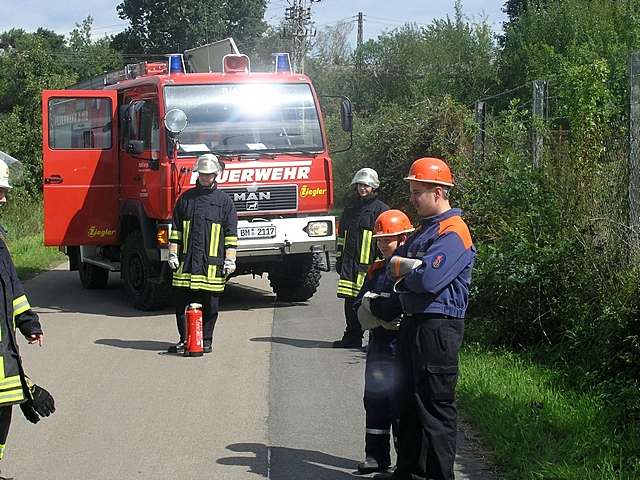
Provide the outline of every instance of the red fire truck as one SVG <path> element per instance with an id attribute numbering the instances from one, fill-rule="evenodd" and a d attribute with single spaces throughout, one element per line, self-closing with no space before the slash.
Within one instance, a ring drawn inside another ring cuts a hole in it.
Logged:
<path id="1" fill-rule="evenodd" d="M 321 269 L 329 269 L 329 252 L 335 247 L 335 218 L 328 214 L 333 205 L 332 168 L 318 98 L 308 77 L 288 70 L 265 73 L 249 73 L 249 58 L 240 54 L 225 55 L 223 72 L 185 73 L 182 56 L 171 56 L 167 62 L 136 64 L 87 84 L 91 88 L 44 91 L 42 95 L 45 245 L 60 246 L 68 256 L 71 270 L 78 270 L 82 285 L 88 289 L 105 288 L 110 272 L 120 272 L 128 298 L 137 309 L 154 309 L 166 304 L 169 298 L 170 272 L 166 265 L 172 210 L 178 195 L 195 184 L 194 163 L 199 154 L 212 152 L 224 161 L 225 168 L 218 178 L 219 187 L 231 197 L 238 212 L 238 274 L 268 274 L 272 289 L 283 301 L 302 301 L 311 297 L 318 287 Z M 351 104 L 344 98 L 341 107 L 343 130 L 351 131 Z"/>

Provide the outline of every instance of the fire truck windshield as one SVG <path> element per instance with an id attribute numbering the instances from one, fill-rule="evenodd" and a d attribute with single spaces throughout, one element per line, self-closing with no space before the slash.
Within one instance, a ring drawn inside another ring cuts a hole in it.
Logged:
<path id="1" fill-rule="evenodd" d="M 261 84 L 170 85 L 165 87 L 166 111 L 176 108 L 183 110 L 187 114 L 188 125 L 179 138 L 179 156 L 190 156 L 211 151 L 229 154 L 295 152 L 321 152 L 324 148 L 318 114 L 310 87 L 306 84 Z"/>

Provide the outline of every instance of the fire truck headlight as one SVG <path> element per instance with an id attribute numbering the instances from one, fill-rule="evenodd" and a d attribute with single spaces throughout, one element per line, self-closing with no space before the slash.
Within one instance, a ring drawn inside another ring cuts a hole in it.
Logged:
<path id="1" fill-rule="evenodd" d="M 305 229 L 309 237 L 319 237 L 328 236 L 332 234 L 332 225 L 330 221 L 313 221 L 308 223 Z"/>

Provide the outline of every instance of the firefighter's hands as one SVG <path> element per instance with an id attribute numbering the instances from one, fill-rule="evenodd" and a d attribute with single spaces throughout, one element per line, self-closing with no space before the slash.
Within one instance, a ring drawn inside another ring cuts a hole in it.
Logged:
<path id="1" fill-rule="evenodd" d="M 37 343 L 41 348 L 43 344 L 43 334 L 33 334 L 26 337 L 29 344 L 33 344 Z"/>
<path id="2" fill-rule="evenodd" d="M 403 257 L 399 256 L 395 256 L 391 258 L 386 269 L 391 277 L 396 280 L 401 278 L 408 274 L 414 269 L 422 265 L 422 260 L 418 259 Z"/>
<path id="3" fill-rule="evenodd" d="M 55 412 L 55 401 L 49 392 L 43 388 L 37 385 L 32 385 L 29 390 L 30 390 L 31 397 L 25 402 L 19 405 L 26 419 L 32 423 L 38 423 L 41 417 L 47 417 Z"/>
<path id="4" fill-rule="evenodd" d="M 178 269 L 179 265 L 179 258 L 177 254 L 177 253 L 172 252 L 169 254 L 168 263 L 169 266 L 172 271 L 176 271 Z"/>
<path id="5" fill-rule="evenodd" d="M 335 264 L 335 268 L 336 272 L 340 274 L 342 269 L 342 257 L 337 257 L 336 260 Z"/>
<path id="6" fill-rule="evenodd" d="M 384 329 L 392 331 L 398 331 L 400 328 L 401 318 L 399 317 L 389 322 L 385 321 L 381 321 L 381 325 Z"/>
<path id="7" fill-rule="evenodd" d="M 228 248 L 225 252 L 225 257 L 222 272 L 225 277 L 230 275 L 234 273 L 236 269 L 236 264 L 237 250 L 234 248 Z"/>
<path id="8" fill-rule="evenodd" d="M 228 257 L 224 259 L 223 270 L 223 274 L 224 276 L 228 276 L 234 273 L 236 269 L 236 263 L 234 259 Z"/>

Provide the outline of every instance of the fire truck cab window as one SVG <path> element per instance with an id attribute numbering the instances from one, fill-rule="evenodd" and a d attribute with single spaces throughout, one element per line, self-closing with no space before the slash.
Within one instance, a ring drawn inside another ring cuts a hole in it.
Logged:
<path id="1" fill-rule="evenodd" d="M 110 99 L 102 98 L 51 98 L 48 105 L 48 125 L 49 147 L 53 149 L 110 149 L 112 144 L 112 108 Z"/>
<path id="2" fill-rule="evenodd" d="M 186 113 L 188 121 L 187 127 L 180 135 L 179 157 L 209 152 L 231 153 L 312 151 L 319 152 L 324 149 L 318 114 L 310 86 L 304 83 L 296 84 L 250 84 L 180 85 L 165 86 L 166 111 L 177 107 Z"/>

